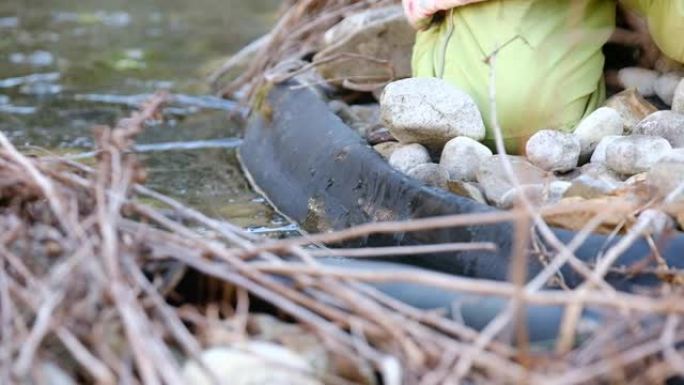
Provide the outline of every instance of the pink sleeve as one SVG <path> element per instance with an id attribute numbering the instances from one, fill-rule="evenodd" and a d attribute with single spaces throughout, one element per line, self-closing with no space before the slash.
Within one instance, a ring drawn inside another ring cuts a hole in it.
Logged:
<path id="1" fill-rule="evenodd" d="M 487 0 L 403 0 L 404 11 L 411 25 L 418 29 L 425 29 L 429 23 L 432 16 L 439 11 L 445 11 L 457 7 Z"/>

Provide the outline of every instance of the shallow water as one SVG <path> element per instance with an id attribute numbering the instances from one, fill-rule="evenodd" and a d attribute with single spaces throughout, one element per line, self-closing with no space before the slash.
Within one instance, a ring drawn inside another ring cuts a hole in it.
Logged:
<path id="1" fill-rule="evenodd" d="M 92 150 L 91 129 L 94 124 L 113 124 L 148 95 L 162 88 L 174 94 L 174 104 L 165 110 L 166 123 L 147 128 L 139 139 L 137 148 L 150 170 L 150 187 L 177 198 L 210 215 L 227 219 L 244 226 L 252 226 L 262 231 L 287 225 L 249 187 L 237 165 L 235 147 L 239 144 L 240 126 L 237 119 L 230 119 L 228 111 L 235 111 L 235 104 L 211 97 L 204 77 L 223 58 L 264 33 L 273 22 L 279 1 L 275 0 L 3 0 L 0 4 L 0 128 L 17 146 L 45 148 L 53 152 L 86 155 Z"/>

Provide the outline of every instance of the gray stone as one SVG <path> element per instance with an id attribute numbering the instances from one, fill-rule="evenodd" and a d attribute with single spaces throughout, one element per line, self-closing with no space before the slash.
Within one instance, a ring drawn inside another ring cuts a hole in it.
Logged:
<path id="1" fill-rule="evenodd" d="M 672 149 L 668 141 L 660 137 L 640 135 L 633 135 L 616 139 L 606 148 L 606 165 L 615 172 L 625 175 L 633 175 L 647 171 L 667 153 Z"/>
<path id="2" fill-rule="evenodd" d="M 60 367 L 55 363 L 48 361 L 44 361 L 35 365 L 35 370 L 33 371 L 35 384 L 64 385 L 76 385 L 75 380 Z"/>
<path id="3" fill-rule="evenodd" d="M 572 180 L 571 185 L 565 193 L 565 197 L 580 197 L 586 199 L 593 199 L 603 197 L 614 192 L 621 187 L 621 183 L 619 181 L 615 182 L 609 180 L 588 175 L 582 175 Z"/>
<path id="4" fill-rule="evenodd" d="M 469 198 L 481 203 L 486 204 L 486 200 L 482 192 L 477 184 L 455 180 L 448 180 L 448 188 L 450 192 L 457 195 Z"/>
<path id="5" fill-rule="evenodd" d="M 403 146 L 403 145 L 397 142 L 390 141 L 373 145 L 373 149 L 381 155 L 384 159 L 389 160 L 393 152 L 397 149 Z"/>
<path id="6" fill-rule="evenodd" d="M 680 72 L 670 72 L 660 76 L 655 84 L 655 92 L 658 97 L 665 103 L 670 106 L 672 105 L 676 89 L 681 80 L 684 78 L 684 73 Z"/>
<path id="7" fill-rule="evenodd" d="M 607 136 L 622 135 L 624 128 L 624 123 L 622 118 L 618 112 L 614 109 L 609 107 L 601 107 L 582 120 L 573 133 L 580 140 L 581 150 L 581 158 L 588 159 L 592 154 L 601 140 Z"/>
<path id="8" fill-rule="evenodd" d="M 639 94 L 643 96 L 653 96 L 655 93 L 655 83 L 659 76 L 659 72 L 639 67 L 628 67 L 621 69 L 618 73 L 618 78 L 622 86 L 627 89 L 636 89 Z"/>
<path id="9" fill-rule="evenodd" d="M 392 80 L 392 75 L 396 78 L 403 78 L 411 76 L 411 62 L 412 50 L 415 40 L 415 32 L 406 21 L 400 6 L 392 6 L 386 11 L 368 10 L 369 15 L 357 16 L 343 25 L 328 33 L 330 44 L 326 46 L 315 55 L 313 60 L 319 73 L 331 83 L 337 85 L 352 89 L 365 90 L 376 88 L 378 83 Z M 393 71 L 388 70 L 387 64 L 367 60 L 362 57 L 374 58 L 386 61 L 392 67 Z M 345 60 L 331 60 L 337 57 L 343 57 L 350 54 L 359 56 Z"/>
<path id="10" fill-rule="evenodd" d="M 647 116 L 659 110 L 636 92 L 633 88 L 619 93 L 611 97 L 605 102 L 605 106 L 615 109 L 621 116 L 625 125 L 625 133 L 629 134 L 636 125 Z"/>
<path id="11" fill-rule="evenodd" d="M 404 145 L 394 150 L 389 158 L 389 164 L 394 168 L 404 173 L 408 173 L 412 168 L 421 164 L 430 163 L 431 159 L 428 150 L 420 144 L 415 143 L 413 144 Z"/>
<path id="12" fill-rule="evenodd" d="M 479 142 L 467 137 L 457 137 L 446 143 L 441 155 L 440 164 L 447 169 L 451 180 L 475 181 L 478 168 L 483 160 L 493 155 L 490 149 Z"/>
<path id="13" fill-rule="evenodd" d="M 581 148 L 580 141 L 575 135 L 558 131 L 550 130 L 541 130 L 533 135 L 528 141 L 526 145 L 526 155 L 530 162 L 542 169 L 549 171 L 565 172 L 574 169 L 578 164 Z"/>
<path id="14" fill-rule="evenodd" d="M 617 139 L 621 138 L 623 136 L 615 135 L 613 136 L 608 136 L 603 138 L 599 143 L 592 154 L 590 162 L 593 164 L 602 164 L 606 162 L 606 150 L 610 144 L 614 142 Z"/>
<path id="15" fill-rule="evenodd" d="M 532 205 L 539 206 L 556 203 L 560 201 L 565 193 L 571 185 L 571 182 L 557 181 L 553 181 L 547 185 L 541 184 L 528 184 L 513 188 L 504 194 L 498 207 L 504 209 L 510 209 L 522 202 L 522 194 L 526 195 L 525 196 Z"/>
<path id="16" fill-rule="evenodd" d="M 672 111 L 682 114 L 684 114 L 684 78 L 678 85 L 673 96 Z"/>
<path id="17" fill-rule="evenodd" d="M 408 176 L 420 181 L 429 186 L 444 189 L 448 189 L 449 174 L 446 169 L 438 164 L 432 163 L 424 163 L 416 166 L 410 169 L 407 173 Z"/>
<path id="18" fill-rule="evenodd" d="M 202 352 L 199 358 L 205 367 L 211 371 L 216 377 L 218 384 L 215 383 L 198 362 L 191 360 L 184 365 L 182 372 L 182 382 L 187 384 L 200 385 L 288 385 L 292 384 L 317 385 L 322 384 L 312 376 L 313 372 L 313 366 L 301 356 L 294 352 L 281 346 L 265 342 L 250 341 L 235 347 L 216 347 Z"/>
<path id="19" fill-rule="evenodd" d="M 459 136 L 464 136 L 476 140 L 482 140 L 485 135 L 485 127 L 480 112 L 475 103 L 469 95 L 443 80 L 434 78 L 410 78 L 391 83 L 386 86 L 381 98 L 381 112 L 382 120 L 394 136 L 401 142 L 410 143 L 416 142 L 429 146 L 441 148 L 448 141 Z"/>
<path id="20" fill-rule="evenodd" d="M 640 122 L 634 129 L 634 133 L 640 135 L 648 135 L 661 137 L 665 139 L 675 148 L 684 147 L 684 114 L 680 114 L 670 111 L 659 111 L 650 115 Z"/>
<path id="21" fill-rule="evenodd" d="M 655 188 L 662 197 L 666 197 L 684 183 L 684 149 L 681 148 L 670 151 L 659 160 L 648 172 L 646 179 L 648 184 Z"/>
<path id="22" fill-rule="evenodd" d="M 488 201 L 499 207 L 505 194 L 514 187 L 513 181 L 511 181 L 502 164 L 504 155 L 495 155 L 484 160 L 478 170 L 477 176 L 477 180 L 483 191 Z M 544 184 L 547 180 L 547 172 L 535 166 L 522 157 L 514 156 L 506 156 L 511 164 L 514 173 L 521 185 L 528 184 Z"/>

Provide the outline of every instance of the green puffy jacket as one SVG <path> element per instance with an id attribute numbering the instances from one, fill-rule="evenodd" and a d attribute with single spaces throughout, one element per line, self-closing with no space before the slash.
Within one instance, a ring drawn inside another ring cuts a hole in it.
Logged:
<path id="1" fill-rule="evenodd" d="M 601 50 L 615 28 L 616 6 L 615 0 L 489 0 L 484 2 L 452 9 L 446 15 L 445 19 L 418 33 L 413 58 L 414 75 L 420 77 L 442 77 L 470 94 L 481 109 L 487 128 L 486 140 L 490 145 L 494 137 L 491 125 L 489 90 L 490 67 L 486 59 L 499 48 L 496 65 L 496 105 L 498 118 L 509 152 L 520 152 L 528 136 L 541 129 L 572 130 L 583 117 L 598 107 L 605 97 L 603 78 L 604 57 Z M 670 36 L 667 31 L 681 31 L 684 18 L 684 0 L 663 0 L 643 1 L 635 0 L 630 4 L 649 16 L 654 27 L 654 36 L 665 51 L 676 59 L 682 59 L 682 32 Z"/>

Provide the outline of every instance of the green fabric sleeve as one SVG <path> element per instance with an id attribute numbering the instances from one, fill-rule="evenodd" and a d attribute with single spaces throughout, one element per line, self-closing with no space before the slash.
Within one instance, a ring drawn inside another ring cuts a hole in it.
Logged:
<path id="1" fill-rule="evenodd" d="M 611 0 L 491 0 L 481 3 L 452 9 L 443 21 L 418 34 L 413 57 L 413 75 L 420 77 L 442 77 L 471 95 L 480 108 L 487 127 L 487 139 L 490 143 L 494 137 L 490 120 L 489 84 L 490 68 L 486 60 L 498 47 L 496 71 L 496 106 L 498 119 L 510 152 L 521 152 L 526 139 L 536 131 L 546 128 L 570 130 L 587 114 L 594 110 L 604 100 L 605 92 L 602 80 L 604 60 L 601 50 L 613 31 L 615 23 L 615 2 Z"/>
<path id="2" fill-rule="evenodd" d="M 684 62 L 684 0 L 624 0 L 623 3 L 629 7 L 646 16 L 651 34 L 655 42 L 664 54 L 672 59 L 680 62 Z"/>

